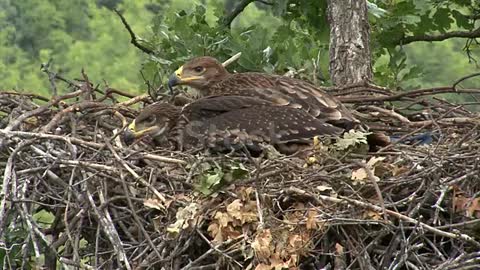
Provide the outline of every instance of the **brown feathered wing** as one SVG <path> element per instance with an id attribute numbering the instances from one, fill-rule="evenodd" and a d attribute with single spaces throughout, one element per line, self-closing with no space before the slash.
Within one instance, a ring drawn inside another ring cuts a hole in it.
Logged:
<path id="1" fill-rule="evenodd" d="M 258 149 L 260 143 L 267 143 L 275 145 L 290 143 L 309 143 L 314 136 L 340 134 L 343 130 L 316 118 L 304 111 L 286 106 L 281 106 L 272 102 L 254 97 L 242 96 L 213 96 L 200 99 L 184 107 L 177 134 L 184 145 L 193 145 L 204 144 L 208 147 L 215 148 L 235 149 L 242 146 L 252 149 Z"/>
<path id="2" fill-rule="evenodd" d="M 260 73 L 240 73 L 238 74 L 231 74 L 223 80 L 205 89 L 207 95 L 232 95 L 256 97 L 263 100 L 266 100 L 278 105 L 302 110 L 314 117 L 341 127 L 347 129 L 352 128 L 360 122 L 352 116 L 346 107 L 333 97 L 308 82 L 283 76 L 279 76 Z"/>

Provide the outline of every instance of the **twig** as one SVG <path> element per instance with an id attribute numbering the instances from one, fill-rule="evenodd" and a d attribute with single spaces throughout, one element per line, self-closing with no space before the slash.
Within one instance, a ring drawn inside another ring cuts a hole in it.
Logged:
<path id="1" fill-rule="evenodd" d="M 479 38 L 480 36 L 480 27 L 470 31 L 453 31 L 440 34 L 436 35 L 428 35 L 428 34 L 408 36 L 401 38 L 398 42 L 399 45 L 405 45 L 413 42 L 422 41 L 441 41 L 452 38 Z"/>
<path id="2" fill-rule="evenodd" d="M 371 102 L 399 101 L 405 98 L 413 98 L 428 95 L 434 94 L 455 93 L 473 93 L 480 94 L 480 89 L 454 89 L 449 86 L 447 87 L 443 87 L 422 89 L 411 91 L 405 91 L 394 95 L 373 97 L 369 96 L 357 96 L 337 97 L 342 102 L 348 103 Z"/>
<path id="3" fill-rule="evenodd" d="M 459 79 L 453 84 L 452 88 L 455 90 L 457 90 L 457 86 L 462 82 L 468 79 L 475 77 L 480 76 L 480 73 L 473 73 L 475 74 L 471 74 L 463 77 Z"/>
<path id="4" fill-rule="evenodd" d="M 239 0 L 241 1 L 237 2 L 234 8 L 231 12 L 221 19 L 221 24 L 226 27 L 229 28 L 231 27 L 231 23 L 250 3 L 255 2 L 255 0 Z"/>
<path id="5" fill-rule="evenodd" d="M 242 53 L 240 52 L 236 54 L 231 57 L 222 63 L 223 66 L 226 67 L 236 61 L 240 58 Z"/>
<path id="6" fill-rule="evenodd" d="M 0 96 L 6 95 L 21 96 L 32 98 L 40 100 L 47 102 L 51 100 L 43 96 L 37 94 L 29 93 L 23 93 L 12 91 L 0 91 Z"/>
<path id="7" fill-rule="evenodd" d="M 135 222 L 137 222 L 137 225 L 140 229 L 147 240 L 150 246 L 154 251 L 159 259 L 162 257 L 156 247 L 153 243 L 151 238 L 145 229 L 137 214 L 136 215 L 136 210 L 133 204 L 129 194 L 129 190 L 124 178 L 123 173 L 120 173 L 120 177 L 122 186 L 126 196 L 129 207 L 132 211 Z M 127 168 L 128 171 L 133 175 L 137 177 L 139 176 L 131 172 L 134 172 L 128 166 L 120 157 L 112 146 L 108 141 L 109 140 L 105 140 L 107 146 L 114 156 L 117 161 Z M 158 198 L 163 201 L 164 202 L 165 202 L 165 198 L 163 196 Z M 155 194 L 159 193 L 157 191 Z"/>
<path id="8" fill-rule="evenodd" d="M 397 212 L 391 210 L 385 209 L 386 213 L 389 215 L 410 223 L 417 224 L 424 229 L 433 233 L 436 234 L 453 239 L 459 239 L 467 242 L 479 248 L 480 248 L 480 244 L 468 235 L 459 233 L 458 234 L 446 232 L 436 228 L 414 219 Z M 382 208 L 371 204 L 348 198 L 341 196 L 337 198 L 332 197 L 323 195 L 317 195 L 318 198 L 322 200 L 334 203 L 346 204 L 351 203 L 357 206 L 370 209 L 376 211 L 381 212 Z M 303 191 L 297 191 L 300 193 L 306 193 Z M 294 187 L 289 189 L 295 189 Z"/>
<path id="9" fill-rule="evenodd" d="M 128 23 L 124 17 L 117 9 L 113 9 L 113 10 L 120 18 L 123 24 L 129 33 L 131 38 L 131 43 L 136 47 L 142 51 L 147 54 L 154 54 L 154 51 L 140 44 L 139 41 L 138 37 L 137 37 Z"/>
<path id="10" fill-rule="evenodd" d="M 119 263 L 123 262 L 127 270 L 131 270 L 131 267 L 122 244 L 121 240 L 108 212 L 106 211 L 102 212 L 96 205 L 92 195 L 87 189 L 87 197 L 94 212 L 104 232 L 108 238 L 114 249 L 118 259 Z M 104 197 L 101 191 L 99 189 L 99 195 L 101 198 Z"/>
<path id="11" fill-rule="evenodd" d="M 377 178 L 369 167 L 363 162 L 355 162 L 356 164 L 364 169 L 367 174 L 367 176 L 374 188 L 377 194 L 378 200 L 382 209 L 382 213 L 384 217 L 385 220 L 387 220 L 387 217 L 385 203 L 382 193 L 377 183 Z"/>
<path id="12" fill-rule="evenodd" d="M 49 123 L 44 126 L 41 130 L 42 133 L 46 133 L 50 131 L 57 126 L 66 114 L 74 112 L 82 111 L 89 108 L 106 108 L 107 106 L 106 104 L 97 102 L 89 101 L 83 101 L 85 102 L 78 103 L 70 106 L 57 113 L 50 121 Z"/>
<path id="13" fill-rule="evenodd" d="M 393 110 L 389 110 L 372 105 L 369 105 L 365 106 L 361 106 L 357 109 L 364 109 L 376 111 L 391 117 L 396 119 L 403 123 L 411 123 L 411 121 L 407 118 L 402 115 L 401 115 Z"/>
<path id="14" fill-rule="evenodd" d="M 22 122 L 29 118 L 33 116 L 38 115 L 46 111 L 52 106 L 53 106 L 57 105 L 60 101 L 71 98 L 76 97 L 83 93 L 82 89 L 77 91 L 73 92 L 65 95 L 53 98 L 51 101 L 44 105 L 36 109 L 24 113 L 17 118 L 4 129 L 5 132 L 11 131 L 18 127 Z M 2 144 L 3 140 L 0 140 L 0 148 Z"/>
<path id="15" fill-rule="evenodd" d="M 209 241 L 207 237 L 198 229 L 196 229 L 196 231 L 205 242 L 214 250 L 223 256 L 236 264 L 241 268 L 243 268 L 243 265 L 229 255 L 220 250 L 217 246 L 213 245 L 211 241 Z"/>
<path id="16" fill-rule="evenodd" d="M 105 144 L 98 143 L 87 141 L 74 137 L 70 137 L 50 134 L 30 132 L 18 131 L 8 131 L 5 129 L 0 129 L 0 134 L 6 136 L 6 138 L 17 137 L 34 138 L 52 140 L 58 140 L 63 141 L 84 147 L 88 146 L 97 149 L 101 149 L 106 147 Z M 140 158 L 148 159 L 158 161 L 183 165 L 187 164 L 187 162 L 183 160 L 165 157 L 153 154 L 143 152 L 139 152 L 131 150 L 127 150 L 127 151 Z"/>

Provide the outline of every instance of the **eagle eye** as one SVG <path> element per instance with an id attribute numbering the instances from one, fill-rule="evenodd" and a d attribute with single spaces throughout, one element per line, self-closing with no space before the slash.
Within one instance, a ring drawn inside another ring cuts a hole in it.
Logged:
<path id="1" fill-rule="evenodd" d="M 198 73 L 202 72 L 203 70 L 204 72 L 204 67 L 200 66 L 197 66 L 193 68 L 194 71 Z"/>
<path id="2" fill-rule="evenodd" d="M 147 118 L 145 120 L 146 123 L 151 124 L 155 123 L 156 119 L 157 118 L 153 115 L 151 116 L 150 116 Z"/>

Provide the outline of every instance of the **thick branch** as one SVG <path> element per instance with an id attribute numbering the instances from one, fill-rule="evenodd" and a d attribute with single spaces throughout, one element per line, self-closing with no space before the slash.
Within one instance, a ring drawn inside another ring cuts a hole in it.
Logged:
<path id="1" fill-rule="evenodd" d="M 226 26 L 226 27 L 230 28 L 232 22 L 247 6 L 251 3 L 256 1 L 254 0 L 242 0 L 237 4 L 236 4 L 233 10 L 223 18 L 222 19 L 222 25 Z"/>
<path id="2" fill-rule="evenodd" d="M 468 16 L 467 17 L 472 20 L 480 20 L 480 13 L 478 14 L 476 14 Z"/>
<path id="3" fill-rule="evenodd" d="M 480 36 L 480 27 L 478 27 L 478 28 L 472 31 L 453 31 L 442 34 L 436 35 L 425 35 L 407 36 L 400 40 L 399 44 L 405 45 L 413 42 L 422 41 L 441 41 L 452 38 L 479 38 Z"/>
<path id="4" fill-rule="evenodd" d="M 136 47 L 145 53 L 149 54 L 153 54 L 155 52 L 154 51 L 140 44 L 139 41 L 138 37 L 137 37 L 128 23 L 122 14 L 116 9 L 114 9 L 114 11 L 120 18 L 123 24 L 129 33 L 131 38 L 131 43 Z"/>

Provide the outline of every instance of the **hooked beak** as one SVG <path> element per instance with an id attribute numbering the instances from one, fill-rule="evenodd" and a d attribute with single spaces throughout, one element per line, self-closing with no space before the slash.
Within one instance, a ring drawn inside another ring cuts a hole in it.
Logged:
<path id="1" fill-rule="evenodd" d="M 143 136 L 145 134 L 150 132 L 155 129 L 157 129 L 157 127 L 155 126 L 142 130 L 138 131 L 136 131 L 135 120 L 132 121 L 132 122 L 127 128 L 124 132 L 123 136 L 124 142 L 128 145 L 132 144 L 134 141 L 136 139 Z"/>
<path id="2" fill-rule="evenodd" d="M 173 73 L 169 78 L 168 82 L 168 86 L 169 90 L 173 93 L 173 87 L 181 83 L 182 82 L 181 78 L 183 71 L 183 66 L 182 66 Z"/>
<path id="3" fill-rule="evenodd" d="M 187 77 L 183 75 L 183 66 L 182 66 L 176 70 L 169 78 L 168 82 L 168 86 L 169 90 L 173 93 L 172 87 L 178 85 L 187 84 L 191 82 L 204 79 L 204 77 L 200 75 L 200 76 L 195 75 Z"/>
<path id="4" fill-rule="evenodd" d="M 127 127 L 123 133 L 123 139 L 125 143 L 125 144 L 130 145 L 133 143 L 136 137 L 135 134 L 135 120 L 133 120 L 131 124 Z"/>
<path id="5" fill-rule="evenodd" d="M 160 128 L 158 126 L 154 126 L 138 131 L 136 131 L 135 120 L 132 121 L 132 122 L 124 132 L 123 137 L 124 142 L 128 145 L 131 145 L 135 140 L 136 139 L 141 137 L 147 134 L 152 137 L 155 138 L 164 134 L 167 129 L 167 124 Z"/>

